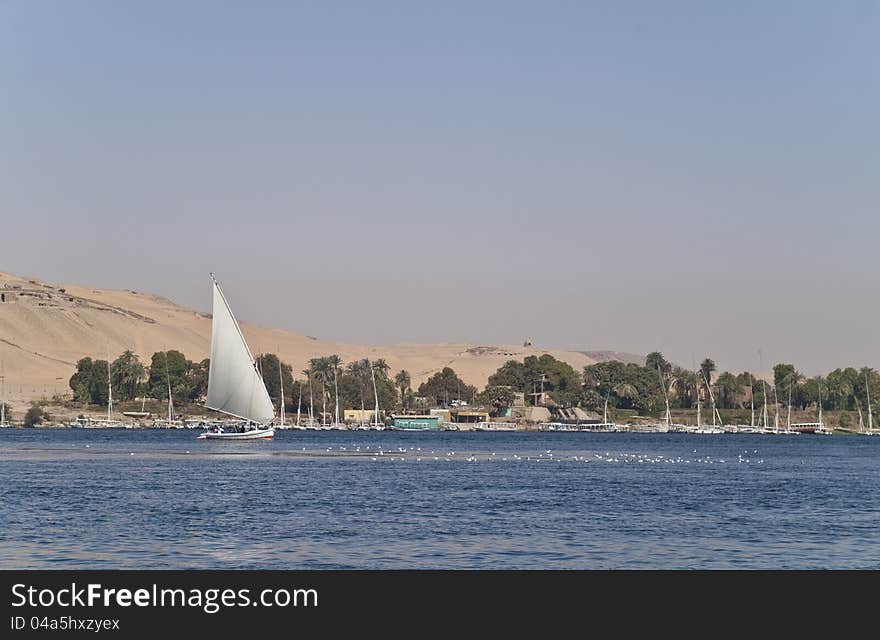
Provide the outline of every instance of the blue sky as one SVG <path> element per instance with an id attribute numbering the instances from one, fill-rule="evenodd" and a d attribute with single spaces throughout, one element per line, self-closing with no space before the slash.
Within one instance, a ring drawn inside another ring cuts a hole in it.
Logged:
<path id="1" fill-rule="evenodd" d="M 790 361 L 810 373 L 848 364 L 880 366 L 880 341 L 877 337 L 880 143 L 878 70 L 880 3 L 874 2 L 375 2 L 371 3 L 57 2 L 0 1 L 0 185 L 4 270 L 64 282 L 153 291 L 198 309 L 211 306 L 207 272 L 216 272 L 242 319 L 339 341 L 519 343 L 528 335 L 537 346 L 662 352 L 683 365 L 710 355 L 723 367 L 757 369 L 759 347 L 766 361 Z"/>

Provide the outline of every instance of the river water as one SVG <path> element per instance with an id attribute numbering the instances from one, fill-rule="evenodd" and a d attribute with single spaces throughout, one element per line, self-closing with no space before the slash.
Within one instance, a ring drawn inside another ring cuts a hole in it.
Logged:
<path id="1" fill-rule="evenodd" d="M 228 443 L 195 440 L 197 432 L 185 430 L 0 429 L 0 568 L 87 568 L 466 569 L 674 569 L 880 568 L 880 438 L 861 436 L 788 436 L 613 433 L 357 432 L 279 431 L 274 441 Z"/>

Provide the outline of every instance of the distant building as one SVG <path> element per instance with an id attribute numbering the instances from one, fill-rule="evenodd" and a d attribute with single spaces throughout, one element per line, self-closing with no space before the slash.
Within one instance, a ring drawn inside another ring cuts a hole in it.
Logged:
<path id="1" fill-rule="evenodd" d="M 468 423 L 489 422 L 490 420 L 489 413 L 485 411 L 467 410 L 459 410 L 451 412 L 453 422 L 460 423 Z"/>
<path id="2" fill-rule="evenodd" d="M 346 409 L 345 408 L 343 420 L 347 423 L 359 423 L 370 424 L 374 421 L 375 411 L 373 410 Z"/>
<path id="3" fill-rule="evenodd" d="M 437 416 L 440 422 L 452 422 L 451 413 L 449 409 L 430 409 L 430 416 Z"/>
<path id="4" fill-rule="evenodd" d="M 514 398 L 512 403 L 512 407 L 525 407 L 525 392 L 514 392 Z"/>

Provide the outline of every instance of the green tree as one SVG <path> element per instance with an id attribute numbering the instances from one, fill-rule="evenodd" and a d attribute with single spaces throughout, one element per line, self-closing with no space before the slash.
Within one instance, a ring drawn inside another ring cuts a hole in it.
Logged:
<path id="1" fill-rule="evenodd" d="M 285 410 L 291 409 L 293 401 L 294 385 L 291 365 L 281 362 L 278 355 L 271 354 L 261 354 L 256 360 L 269 396 L 280 404 L 282 384 L 285 398 Z"/>
<path id="2" fill-rule="evenodd" d="M 548 392 L 552 400 L 556 403 L 563 406 L 575 406 L 583 397 L 584 388 L 581 376 L 567 363 L 559 360 L 548 354 L 543 354 L 539 357 L 531 356 L 526 357 L 523 362 L 526 382 L 526 393 Z"/>
<path id="3" fill-rule="evenodd" d="M 108 386 L 109 374 L 108 363 L 104 360 L 94 360 L 86 356 L 77 362 L 77 370 L 70 379 L 69 385 L 73 392 L 74 400 L 85 404 L 107 405 L 109 391 Z"/>
<path id="4" fill-rule="evenodd" d="M 210 359 L 206 358 L 197 364 L 193 363 L 189 363 L 188 372 L 188 376 L 191 386 L 190 395 L 193 400 L 201 399 L 206 397 L 208 385 L 210 365 Z"/>
<path id="5" fill-rule="evenodd" d="M 714 361 L 710 358 L 705 358 L 702 362 L 700 366 L 701 375 L 705 378 L 706 384 L 711 385 L 712 381 L 712 375 L 716 370 L 716 366 Z"/>
<path id="6" fill-rule="evenodd" d="M 672 371 L 672 367 L 660 352 L 655 351 L 650 353 L 646 356 L 645 367 L 655 371 L 660 370 L 664 375 L 668 374 Z"/>
<path id="7" fill-rule="evenodd" d="M 428 398 L 436 406 L 448 406 L 450 401 L 460 398 L 466 400 L 472 398 L 476 392 L 476 388 L 463 382 L 451 367 L 445 367 L 440 371 L 434 374 L 425 382 L 420 385 L 418 391 L 419 395 Z"/>
<path id="8" fill-rule="evenodd" d="M 43 421 L 49 419 L 43 408 L 36 403 L 32 403 L 24 416 L 24 427 L 33 427 L 42 423 Z"/>
<path id="9" fill-rule="evenodd" d="M 493 374 L 489 378 L 487 382 L 487 387 L 498 387 L 507 386 L 518 392 L 525 392 L 532 389 L 527 389 L 526 371 L 524 363 L 514 360 L 510 360 L 505 363 Z"/>
<path id="10" fill-rule="evenodd" d="M 673 399 L 672 404 L 678 408 L 690 408 L 694 406 L 697 400 L 697 396 L 700 392 L 701 386 L 700 378 L 698 374 L 680 367 L 675 367 L 671 375 L 671 383 Z"/>
<path id="11" fill-rule="evenodd" d="M 207 382 L 210 365 L 209 358 L 197 363 L 187 360 L 184 354 L 176 350 L 162 351 L 152 354 L 146 386 L 148 396 L 167 402 L 169 383 L 174 403 L 180 405 L 190 402 L 197 401 L 205 396 L 207 392 Z"/>
<path id="12" fill-rule="evenodd" d="M 502 413 L 512 405 L 514 398 L 514 390 L 507 386 L 489 386 L 477 396 L 479 402 L 492 408 L 492 413 L 497 415 Z"/>
<path id="13" fill-rule="evenodd" d="M 774 386 L 780 391 L 785 390 L 787 392 L 789 386 L 794 380 L 796 372 L 795 368 L 792 364 L 780 363 L 773 366 Z"/>
<path id="14" fill-rule="evenodd" d="M 405 411 L 408 407 L 408 398 L 411 388 L 411 378 L 409 373 L 405 370 L 402 370 L 395 375 L 394 381 L 397 387 L 400 391 L 400 400 L 401 406 Z"/>
<path id="15" fill-rule="evenodd" d="M 718 378 L 716 382 L 716 386 L 719 392 L 717 400 L 719 408 L 730 409 L 739 407 L 738 398 L 742 391 L 742 387 L 739 382 L 736 376 L 729 372 L 724 371 Z"/>
<path id="16" fill-rule="evenodd" d="M 115 400 L 133 400 L 140 390 L 140 382 L 145 376 L 145 369 L 138 356 L 130 350 L 127 350 L 111 363 L 111 377 Z"/>
<path id="17" fill-rule="evenodd" d="M 341 400 L 344 408 L 365 409 L 372 409 L 374 404 L 373 397 L 370 361 L 365 358 L 347 365 L 339 382 Z"/>

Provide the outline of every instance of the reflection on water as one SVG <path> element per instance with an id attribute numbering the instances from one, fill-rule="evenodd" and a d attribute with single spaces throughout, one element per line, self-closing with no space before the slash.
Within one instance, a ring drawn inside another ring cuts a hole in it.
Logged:
<path id="1" fill-rule="evenodd" d="M 880 532 L 875 525 L 880 509 L 880 437 L 697 436 L 684 434 L 280 432 L 274 442 L 198 442 L 191 431 L 3 430 L 0 434 L 1 523 L 0 568 L 880 568 Z"/>

